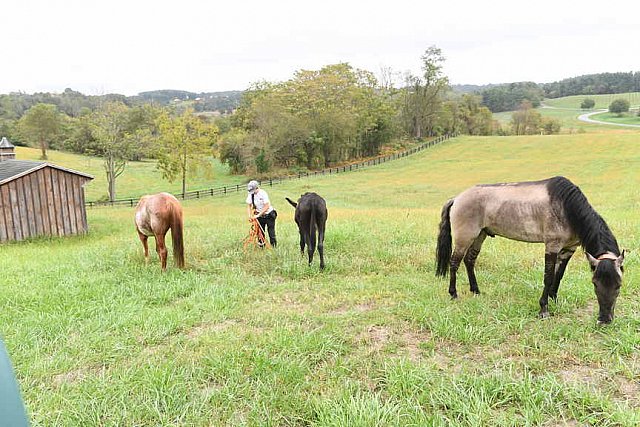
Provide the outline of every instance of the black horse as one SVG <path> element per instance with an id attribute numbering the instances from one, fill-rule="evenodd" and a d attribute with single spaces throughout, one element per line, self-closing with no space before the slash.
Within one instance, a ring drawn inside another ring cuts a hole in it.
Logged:
<path id="1" fill-rule="evenodd" d="M 464 261 L 469 279 L 471 292 L 480 293 L 474 271 L 475 262 L 485 237 L 498 235 L 517 241 L 545 243 L 545 261 L 544 288 L 540 301 L 540 318 L 549 317 L 548 296 L 556 300 L 559 286 L 568 262 L 578 246 L 582 245 L 593 272 L 592 280 L 599 305 L 598 323 L 609 323 L 613 320 L 615 305 L 622 282 L 624 252 L 620 252 L 616 239 L 603 219 L 592 207 L 580 189 L 565 177 L 554 177 L 541 181 L 485 185 L 478 185 L 468 189 L 446 203 L 443 207 L 437 246 L 437 275 L 445 276 L 450 269 L 449 292 L 453 299 L 457 297 L 456 284 L 456 275 L 460 262 Z M 453 227 L 453 249 L 451 229 Z"/>
<path id="2" fill-rule="evenodd" d="M 320 269 L 324 269 L 325 265 L 323 251 L 323 245 L 326 222 L 328 215 L 325 200 L 317 194 L 307 192 L 300 197 L 297 203 L 286 197 L 285 198 L 291 205 L 295 207 L 295 221 L 298 226 L 300 237 L 300 248 L 302 253 L 304 253 L 305 245 L 307 246 L 309 265 L 311 265 L 316 247 L 316 229 L 317 231 L 317 247 L 320 258 Z"/>

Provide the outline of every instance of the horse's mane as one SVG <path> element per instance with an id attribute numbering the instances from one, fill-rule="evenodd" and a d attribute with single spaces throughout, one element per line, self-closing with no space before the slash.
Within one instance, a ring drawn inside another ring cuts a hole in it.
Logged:
<path id="1" fill-rule="evenodd" d="M 596 257 L 608 251 L 613 252 L 617 257 L 620 253 L 619 246 L 613 234 L 604 220 L 593 208 L 589 203 L 586 197 L 578 187 L 566 178 L 558 176 L 553 178 L 549 179 L 547 187 L 552 203 L 557 202 L 561 203 L 566 217 L 570 225 L 576 233 L 580 240 L 582 246 L 586 252 Z"/>

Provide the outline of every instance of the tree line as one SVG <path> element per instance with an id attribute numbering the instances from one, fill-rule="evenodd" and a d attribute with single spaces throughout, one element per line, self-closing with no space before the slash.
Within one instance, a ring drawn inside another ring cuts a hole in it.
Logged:
<path id="1" fill-rule="evenodd" d="M 441 70 L 445 57 L 439 48 L 432 46 L 421 57 L 421 74 L 404 73 L 398 88 L 392 82 L 394 73 L 389 70 L 379 79 L 370 71 L 355 68 L 346 63 L 329 65 L 317 70 L 298 70 L 290 80 L 282 82 L 259 82 L 245 92 L 236 113 L 227 118 L 221 128 L 219 148 L 220 157 L 235 173 L 253 173 L 259 176 L 268 175 L 275 169 L 316 169 L 380 154 L 383 149 L 398 143 L 451 133 L 487 135 L 493 133 L 497 125 L 488 109 L 482 105 L 479 96 L 467 94 L 461 95 L 450 91 L 448 80 Z"/>
<path id="2" fill-rule="evenodd" d="M 228 114 L 218 117 L 198 113 L 194 107 L 200 97 L 195 93 L 180 91 L 153 91 L 132 98 L 119 95 L 87 96 L 69 89 L 60 94 L 18 94 L 0 95 L 0 135 L 9 137 L 13 143 L 38 147 L 44 160 L 49 148 L 103 157 L 108 184 L 108 199 L 116 198 L 116 181 L 129 161 L 147 158 L 155 159 L 165 179 L 181 179 L 183 193 L 189 175 L 215 156 L 228 165 L 233 173 L 246 173 L 262 178 L 292 171 L 313 170 L 346 163 L 403 148 L 422 139 L 448 134 L 488 135 L 495 134 L 558 133 L 560 124 L 539 117 L 533 109 L 537 101 L 535 88 L 528 84 L 513 84 L 508 90 L 518 93 L 521 100 L 512 110 L 518 108 L 527 113 L 515 112 L 511 124 L 503 127 L 495 120 L 482 95 L 453 92 L 443 71 L 444 56 L 439 48 L 431 45 L 421 57 L 421 72 L 400 74 L 386 68 L 378 78 L 370 71 L 355 68 L 347 63 L 327 65 L 318 70 L 298 70 L 287 82 L 256 82 L 237 99 L 232 91 L 219 96 L 236 105 Z"/>
<path id="3" fill-rule="evenodd" d="M 544 98 L 556 98 L 575 95 L 615 94 L 619 93 L 640 92 L 640 72 L 620 72 L 616 73 L 605 73 L 586 75 L 565 79 L 551 83 L 537 84 L 533 82 L 522 82 L 497 85 L 490 85 L 486 87 L 459 86 L 460 89 L 479 93 L 482 98 L 482 104 L 493 112 L 514 111 L 525 101 L 530 102 L 533 107 L 538 107 Z"/>
<path id="4" fill-rule="evenodd" d="M 8 135 L 14 143 L 27 145 L 40 149 L 42 160 L 47 160 L 48 149 L 54 149 L 101 157 L 108 185 L 106 198 L 111 201 L 116 199 L 116 180 L 124 172 L 128 162 L 145 158 L 156 159 L 157 169 L 171 182 L 180 178 L 183 194 L 186 190 L 187 176 L 215 154 L 218 132 L 217 126 L 204 116 L 196 115 L 192 109 L 177 110 L 146 104 L 131 107 L 120 101 L 109 100 L 100 104 L 93 111 L 86 109 L 76 117 L 70 116 L 60 110 L 57 105 L 42 102 L 34 105 L 10 126 L 12 133 Z"/>

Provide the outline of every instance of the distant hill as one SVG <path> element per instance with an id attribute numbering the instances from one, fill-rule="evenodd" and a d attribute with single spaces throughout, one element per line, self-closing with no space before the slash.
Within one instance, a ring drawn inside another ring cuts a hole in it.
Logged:
<path id="1" fill-rule="evenodd" d="M 460 93 L 479 93 L 484 90 L 492 88 L 500 85 L 498 84 L 477 85 L 469 84 L 458 84 L 454 85 L 451 85 L 451 89 L 455 92 Z"/>
<path id="2" fill-rule="evenodd" d="M 178 90 L 157 90 L 139 93 L 135 98 L 144 102 L 152 102 L 161 105 L 168 105 L 187 102 L 198 112 L 205 111 L 219 111 L 223 113 L 229 113 L 239 106 L 243 91 L 204 92 L 197 93 L 193 92 Z"/>

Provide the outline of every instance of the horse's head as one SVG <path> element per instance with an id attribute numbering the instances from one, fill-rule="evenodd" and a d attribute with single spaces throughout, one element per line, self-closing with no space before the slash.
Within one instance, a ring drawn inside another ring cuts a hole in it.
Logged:
<path id="1" fill-rule="evenodd" d="M 622 281 L 623 270 L 624 250 L 620 256 L 616 256 L 610 253 L 606 253 L 596 258 L 586 253 L 588 259 L 593 273 L 592 281 L 599 305 L 598 324 L 608 324 L 613 320 L 616 301 L 619 294 Z"/>

